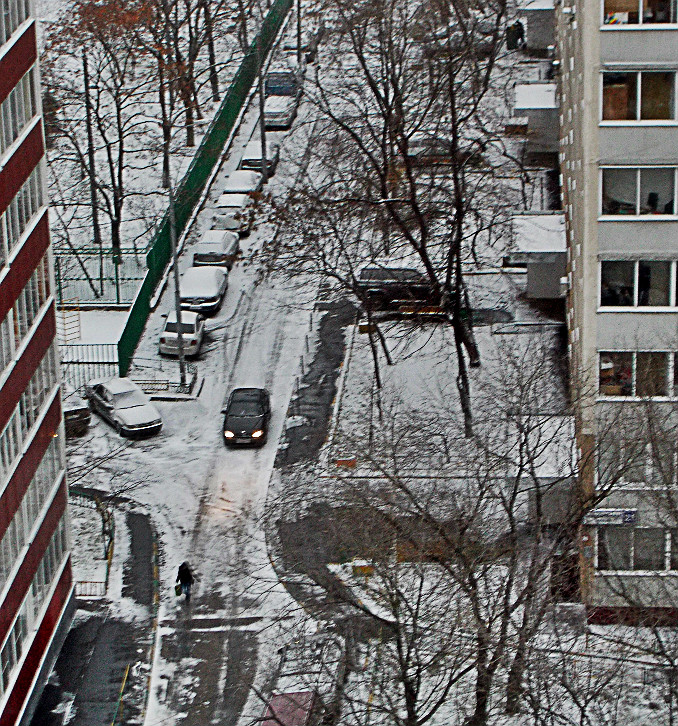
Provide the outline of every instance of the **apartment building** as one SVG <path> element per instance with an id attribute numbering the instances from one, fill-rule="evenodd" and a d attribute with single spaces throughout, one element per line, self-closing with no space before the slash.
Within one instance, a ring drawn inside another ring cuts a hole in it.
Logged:
<path id="1" fill-rule="evenodd" d="M 28 723 L 69 626 L 74 606 L 67 522 L 67 495 L 57 352 L 55 338 L 55 316 L 49 231 L 44 186 L 44 142 L 41 113 L 35 24 L 29 0 L 0 0 L 0 726 Z"/>
<path id="2" fill-rule="evenodd" d="M 678 622 L 678 523 L 673 505 L 678 394 L 678 109 L 678 29 L 675 0 L 562 0 L 557 7 L 557 45 L 559 60 L 560 132 L 559 156 L 566 216 L 568 252 L 568 329 L 572 378 L 581 396 L 577 424 L 578 443 L 584 460 L 594 463 L 582 469 L 581 485 L 584 495 L 602 490 L 610 456 L 622 464 L 609 494 L 586 519 L 580 535 L 580 591 L 592 621 L 638 621 L 651 617 Z M 653 427 L 647 423 L 654 416 L 658 433 L 644 440 Z M 610 444 L 600 451 L 603 428 Z"/>

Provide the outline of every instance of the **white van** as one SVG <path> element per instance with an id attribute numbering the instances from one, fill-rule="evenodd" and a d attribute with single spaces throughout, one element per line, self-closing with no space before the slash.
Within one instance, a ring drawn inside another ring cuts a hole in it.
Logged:
<path id="1" fill-rule="evenodd" d="M 230 270 L 234 263 L 240 250 L 239 235 L 236 231 L 212 229 L 203 233 L 201 239 L 193 249 L 193 267 L 208 265 L 225 267 Z"/>
<path id="2" fill-rule="evenodd" d="M 213 219 L 212 228 L 219 230 L 227 230 L 239 232 L 242 235 L 247 235 L 251 230 L 254 219 L 254 200 L 247 194 L 240 194 L 224 193 L 219 198 L 216 204 L 217 212 Z"/>
<path id="3" fill-rule="evenodd" d="M 262 158 L 261 139 L 257 129 L 247 145 L 240 163 L 240 168 L 243 169 L 261 172 L 262 168 Z M 279 160 L 280 143 L 266 139 L 267 172 L 269 177 L 274 174 Z"/>

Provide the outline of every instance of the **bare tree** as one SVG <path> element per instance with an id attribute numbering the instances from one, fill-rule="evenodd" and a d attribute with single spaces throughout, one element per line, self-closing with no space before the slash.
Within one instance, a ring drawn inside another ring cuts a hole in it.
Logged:
<path id="1" fill-rule="evenodd" d="M 280 209 L 285 234 L 278 251 L 288 271 L 312 270 L 360 298 L 371 324 L 379 301 L 361 292 L 358 282 L 360 267 L 384 256 L 395 265 L 417 266 L 424 271 L 432 291 L 431 298 L 444 312 L 455 333 L 455 348 L 459 364 L 457 383 L 467 434 L 472 434 L 471 392 L 467 365 L 478 366 L 481 360 L 475 340 L 465 270 L 486 262 L 512 206 L 511 194 L 495 171 L 501 162 L 508 165 L 499 136 L 500 120 L 491 99 L 505 80 L 495 70 L 500 51 L 505 4 L 500 0 L 471 11 L 465 3 L 425 3 L 388 0 L 349 2 L 330 0 L 324 8 L 336 18 L 326 64 L 317 71 L 308 93 L 318 114 L 311 133 L 311 161 Z"/>
<path id="2" fill-rule="evenodd" d="M 528 693 L 539 644 L 547 641 L 558 593 L 551 575 L 557 557 L 565 551 L 575 556 L 577 531 L 585 513 L 596 507 L 637 462 L 642 446 L 627 452 L 627 457 L 609 464 L 604 484 L 592 496 L 580 497 L 576 491 L 579 473 L 615 447 L 619 417 L 599 437 L 596 451 L 579 452 L 573 438 L 573 403 L 552 373 L 562 365 L 549 344 L 502 342 L 488 359 L 487 380 L 477 381 L 475 434 L 471 440 L 465 434 L 462 413 L 443 392 L 413 406 L 406 397 L 386 399 L 371 445 L 357 415 L 336 437 L 338 450 L 360 452 L 355 469 L 339 469 L 319 482 L 317 469 L 309 475 L 310 490 L 296 471 L 289 473 L 281 499 L 293 522 L 279 515 L 278 530 L 291 547 L 283 555 L 291 567 L 302 571 L 326 593 L 325 606 L 317 611 L 326 619 L 333 606 L 348 641 L 357 641 L 359 651 L 372 653 L 368 688 L 357 667 L 345 698 L 356 723 L 366 723 L 378 710 L 386 720 L 414 726 L 432 720 L 437 712 L 452 703 L 466 724 L 487 724 L 500 709 L 515 715 L 534 694 Z M 570 669 L 575 667 L 563 654 L 557 654 Z M 348 565 L 329 564 L 354 560 Z"/>

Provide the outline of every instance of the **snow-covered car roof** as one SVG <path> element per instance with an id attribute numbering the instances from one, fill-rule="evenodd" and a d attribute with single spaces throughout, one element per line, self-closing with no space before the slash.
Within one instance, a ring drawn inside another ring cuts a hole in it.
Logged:
<path id="1" fill-rule="evenodd" d="M 223 192 L 219 198 L 216 206 L 219 208 L 230 208 L 241 209 L 252 203 L 252 198 L 245 193 Z"/>
<path id="2" fill-rule="evenodd" d="M 204 232 L 194 250 L 202 246 L 211 247 L 218 244 L 227 243 L 232 243 L 239 240 L 239 236 L 234 232 L 229 230 L 211 229 Z"/>
<path id="3" fill-rule="evenodd" d="M 260 188 L 262 181 L 262 175 L 258 172 L 251 170 L 236 170 L 230 174 L 226 181 L 224 189 L 224 193 L 244 193 L 256 191 Z"/>
<path id="4" fill-rule="evenodd" d="M 182 296 L 187 297 L 195 297 L 202 296 L 206 293 L 210 296 L 217 291 L 227 274 L 225 270 L 221 267 L 191 267 L 182 274 L 180 282 L 180 291 Z"/>
<path id="5" fill-rule="evenodd" d="M 261 139 L 258 133 L 255 134 L 248 143 L 243 154 L 243 159 L 261 158 Z M 269 134 L 267 134 L 266 143 L 266 154 L 270 160 L 280 148 L 280 142 L 269 139 Z"/>

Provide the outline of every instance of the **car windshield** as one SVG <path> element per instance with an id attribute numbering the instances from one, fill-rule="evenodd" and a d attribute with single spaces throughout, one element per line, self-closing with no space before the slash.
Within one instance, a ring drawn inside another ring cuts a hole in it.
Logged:
<path id="1" fill-rule="evenodd" d="M 263 413 L 261 405 L 256 401 L 234 401 L 231 405 L 228 412 L 229 417 L 250 417 L 259 416 Z"/>
<path id="2" fill-rule="evenodd" d="M 181 330 L 183 334 L 192 334 L 195 332 L 195 328 L 193 324 L 189 323 L 181 323 Z M 178 333 L 179 325 L 175 322 L 167 322 L 165 328 L 165 332 L 174 333 Z"/>
<path id="3" fill-rule="evenodd" d="M 119 409 L 145 405 L 147 402 L 143 393 L 135 390 L 131 390 L 114 394 L 113 398 L 115 407 Z"/>

